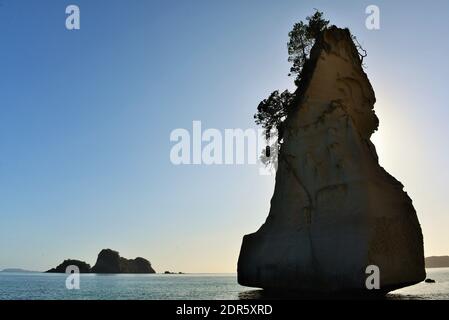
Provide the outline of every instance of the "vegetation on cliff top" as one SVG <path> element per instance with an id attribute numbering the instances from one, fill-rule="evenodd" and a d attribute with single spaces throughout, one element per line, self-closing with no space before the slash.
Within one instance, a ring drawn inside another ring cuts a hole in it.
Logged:
<path id="1" fill-rule="evenodd" d="M 304 76 L 304 67 L 307 61 L 309 61 L 312 48 L 316 42 L 321 36 L 325 30 L 330 29 L 329 25 L 330 21 L 324 18 L 323 12 L 317 10 L 313 15 L 306 17 L 305 21 L 301 21 L 295 24 L 289 34 L 289 40 L 287 44 L 288 52 L 288 61 L 292 63 L 290 70 L 289 76 L 296 76 L 294 83 L 298 87 Z M 285 121 L 292 107 L 296 93 L 292 93 L 287 90 L 281 92 L 277 90 L 271 93 L 269 97 L 260 102 L 257 108 L 257 112 L 254 116 L 256 124 L 261 126 L 264 129 L 268 144 L 270 143 L 272 130 L 277 130 L 277 141 L 269 147 L 274 148 L 279 152 L 283 140 Z M 363 58 L 366 57 L 366 52 L 359 43 L 354 35 L 350 35 L 358 51 L 361 62 L 363 64 Z M 263 162 L 267 165 L 273 162 L 276 153 L 266 154 L 265 151 L 261 158 Z"/>

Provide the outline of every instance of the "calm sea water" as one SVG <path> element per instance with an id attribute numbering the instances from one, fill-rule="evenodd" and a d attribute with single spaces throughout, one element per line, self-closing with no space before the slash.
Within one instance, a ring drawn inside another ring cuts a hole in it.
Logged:
<path id="1" fill-rule="evenodd" d="M 80 290 L 67 290 L 65 286 L 66 275 L 60 274 L 30 273 L 0 273 L 0 300 L 19 300 L 23 299 L 30 300 L 85 299 L 104 299 L 113 300 L 118 299 L 122 300 L 129 299 L 159 300 L 168 299 L 174 300 L 179 299 L 225 299 L 229 300 L 238 299 L 248 299 L 261 297 L 261 291 L 237 285 L 236 274 L 210 274 L 176 275 L 97 275 L 91 274 L 81 275 L 80 282 Z M 433 284 L 422 283 L 392 292 L 386 298 L 391 299 L 449 299 L 449 267 L 440 269 L 427 269 L 427 277 L 437 281 Z"/>

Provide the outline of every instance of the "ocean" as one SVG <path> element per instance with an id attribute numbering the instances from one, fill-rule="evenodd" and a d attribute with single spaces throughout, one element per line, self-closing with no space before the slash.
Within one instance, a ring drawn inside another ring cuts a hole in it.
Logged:
<path id="1" fill-rule="evenodd" d="M 236 274 L 189 274 L 179 275 L 175 274 L 167 275 L 163 274 L 131 275 L 127 274 L 113 275 L 80 274 L 80 290 L 67 290 L 66 285 L 66 275 L 62 274 L 30 273 L 6 273 L 0 272 L 0 300 L 129 300 L 224 300 L 251 299 L 263 297 L 263 292 L 260 290 L 244 287 L 237 284 Z M 449 268 L 441 268 L 437 269 L 427 269 L 427 278 L 435 279 L 436 283 L 421 283 L 389 293 L 385 299 L 401 299 L 438 300 L 449 299 Z"/>

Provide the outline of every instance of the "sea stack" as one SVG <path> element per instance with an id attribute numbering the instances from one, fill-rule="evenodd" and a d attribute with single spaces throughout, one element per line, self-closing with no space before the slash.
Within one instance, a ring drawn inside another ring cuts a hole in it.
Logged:
<path id="1" fill-rule="evenodd" d="M 425 277 L 422 231 L 412 201 L 403 189 L 403 185 L 380 166 L 375 147 L 369 139 L 380 123 L 374 111 L 375 94 L 366 74 L 349 30 L 330 27 L 318 38 L 304 67 L 292 111 L 287 118 L 282 147 L 279 156 L 275 188 L 268 219 L 257 232 L 244 237 L 238 264 L 238 281 L 241 285 L 274 290 L 290 290 L 309 293 L 366 292 L 367 266 L 378 265 L 380 273 L 380 288 L 377 292 L 383 294 L 389 291 L 423 281 Z"/>

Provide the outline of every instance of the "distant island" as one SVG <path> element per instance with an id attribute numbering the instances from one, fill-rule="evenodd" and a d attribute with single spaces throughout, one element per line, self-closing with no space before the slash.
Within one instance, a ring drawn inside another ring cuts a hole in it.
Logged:
<path id="1" fill-rule="evenodd" d="M 0 272 L 5 273 L 36 273 L 39 271 L 24 270 L 26 269 L 16 268 L 8 268 L 0 271 Z"/>
<path id="2" fill-rule="evenodd" d="M 425 267 L 428 268 L 444 268 L 449 267 L 449 256 L 433 256 L 429 257 L 426 257 L 425 260 Z"/>
<path id="3" fill-rule="evenodd" d="M 56 267 L 47 271 L 47 273 L 65 273 L 67 266 L 74 265 L 78 267 L 81 273 L 113 274 L 125 273 L 132 274 L 152 274 L 157 272 L 152 267 L 150 262 L 142 257 L 138 257 L 134 259 L 127 259 L 120 256 L 119 252 L 109 249 L 103 249 L 98 255 L 96 263 L 92 268 L 89 264 L 83 261 L 71 259 L 66 260 Z"/>

